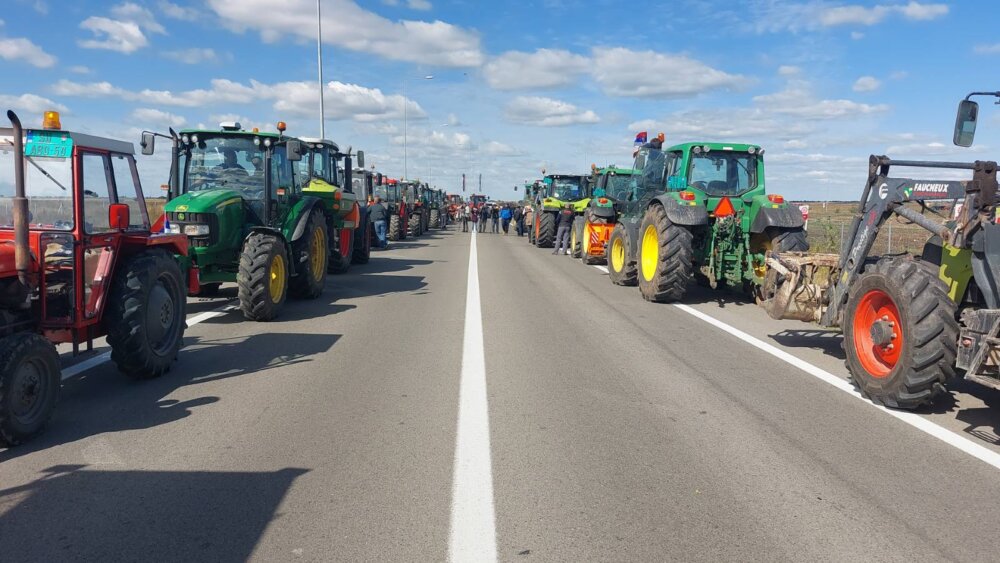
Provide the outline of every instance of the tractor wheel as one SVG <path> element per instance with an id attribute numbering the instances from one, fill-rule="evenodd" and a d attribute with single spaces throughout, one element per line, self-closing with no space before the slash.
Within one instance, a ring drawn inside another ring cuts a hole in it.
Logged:
<path id="1" fill-rule="evenodd" d="M 321 211 L 316 210 L 311 213 L 305 231 L 300 239 L 293 244 L 293 254 L 298 264 L 297 276 L 290 278 L 289 291 L 292 297 L 312 299 L 319 297 L 325 288 L 329 250 L 326 219 Z M 300 259 L 304 256 L 305 260 Z"/>
<path id="2" fill-rule="evenodd" d="M 408 236 L 413 237 L 418 237 L 421 233 L 421 228 L 422 224 L 421 219 L 419 215 L 411 215 L 409 222 L 409 229 Z"/>
<path id="3" fill-rule="evenodd" d="M 940 392 L 944 392 L 944 384 L 956 374 L 955 363 L 959 330 L 956 318 L 956 304 L 949 298 L 946 286 L 933 272 L 908 259 L 883 258 L 863 272 L 850 289 L 843 321 L 844 336 L 843 341 L 848 369 L 860 391 L 874 402 L 890 407 L 912 409 L 930 401 Z"/>
<path id="4" fill-rule="evenodd" d="M 584 226 L 582 217 L 575 217 L 571 227 L 571 241 L 570 246 L 573 259 L 574 258 L 580 258 L 583 244 L 583 228 Z"/>
<path id="5" fill-rule="evenodd" d="M 355 241 L 352 259 L 352 264 L 366 264 L 369 262 L 373 232 L 373 228 L 370 221 L 366 221 L 365 227 L 359 227 L 360 233 L 356 229 L 355 234 Z"/>
<path id="6" fill-rule="evenodd" d="M 538 224 L 538 230 L 536 234 L 536 245 L 540 248 L 552 248 L 554 245 L 554 239 L 556 231 L 555 226 L 555 214 L 547 212 L 542 212 L 539 217 Z"/>
<path id="7" fill-rule="evenodd" d="M 635 286 L 637 282 L 637 266 L 630 254 L 630 246 L 627 229 L 621 224 L 617 224 L 613 229 L 606 248 L 606 255 L 609 277 L 614 285 Z"/>
<path id="8" fill-rule="evenodd" d="M 28 332 L 11 334 L 0 341 L 0 445 L 13 446 L 20 444 L 42 430 L 51 417 L 59 397 L 61 381 L 59 356 L 53 344 L 40 335 Z"/>
<path id="9" fill-rule="evenodd" d="M 330 251 L 327 267 L 327 272 L 333 274 L 341 274 L 346 273 L 349 269 L 352 261 L 353 247 L 354 229 L 348 228 L 338 229 L 338 235 L 337 246 Z"/>
<path id="10" fill-rule="evenodd" d="M 431 209 L 429 215 L 429 223 L 431 228 L 437 229 L 441 228 L 440 219 L 440 211 L 436 209 Z"/>
<path id="11" fill-rule="evenodd" d="M 638 285 L 643 296 L 647 301 L 662 302 L 674 301 L 682 299 L 693 276 L 693 237 L 691 231 L 684 227 L 670 222 L 662 206 L 655 205 L 646 210 L 639 232 L 638 260 L 639 268 Z"/>
<path id="12" fill-rule="evenodd" d="M 241 255 L 238 276 L 238 295 L 241 311 L 246 319 L 256 321 L 268 321 L 277 317 L 286 300 L 288 285 L 288 259 L 284 243 L 278 236 L 262 233 L 253 233 L 244 245 Z"/>
<path id="13" fill-rule="evenodd" d="M 392 215 L 389 219 L 387 238 L 390 241 L 396 241 L 400 240 L 401 230 L 401 220 L 399 215 Z"/>
<path id="14" fill-rule="evenodd" d="M 149 379 L 161 376 L 169 370 L 181 347 L 185 328 L 186 294 L 183 276 L 176 260 L 165 252 L 157 251 L 136 255 L 115 273 L 104 321 L 107 331 L 107 341 L 111 348 L 111 358 L 125 375 L 134 379 Z"/>
<path id="15" fill-rule="evenodd" d="M 809 248 L 806 232 L 801 228 L 785 229 L 780 230 L 774 229 L 768 229 L 767 233 L 771 241 L 771 248 L 777 252 L 807 252 Z"/>

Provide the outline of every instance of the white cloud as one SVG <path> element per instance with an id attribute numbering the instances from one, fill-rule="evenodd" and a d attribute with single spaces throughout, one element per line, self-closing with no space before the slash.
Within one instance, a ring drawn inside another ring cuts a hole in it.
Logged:
<path id="1" fill-rule="evenodd" d="M 863 32 L 856 31 L 852 31 L 850 35 L 851 39 L 856 40 L 864 39 L 865 35 Z"/>
<path id="2" fill-rule="evenodd" d="M 824 120 L 844 118 L 862 115 L 881 113 L 887 111 L 889 107 L 883 104 L 873 105 L 856 102 L 844 99 L 816 99 L 803 84 L 791 84 L 787 89 L 773 94 L 754 96 L 753 101 L 759 106 L 773 113 L 793 116 L 808 120 Z"/>
<path id="3" fill-rule="evenodd" d="M 449 67 L 474 67 L 482 64 L 484 57 L 480 47 L 479 36 L 475 32 L 438 20 L 432 22 L 409 20 L 393 21 L 362 8 L 350 0 L 329 0 L 323 14 L 324 41 L 346 49 L 371 53 L 388 59 Z M 208 4 L 222 19 L 227 26 L 236 31 L 257 30 L 265 42 L 275 42 L 289 35 L 308 40 L 315 40 L 315 3 L 311 0 L 285 0 L 279 10 L 274 9 L 273 0 L 208 0 Z"/>
<path id="4" fill-rule="evenodd" d="M 873 26 L 895 16 L 912 21 L 926 21 L 947 15 L 950 8 L 945 4 L 935 4 L 912 1 L 905 4 L 886 4 L 864 5 L 856 4 L 834 5 L 825 0 L 812 0 L 795 3 L 772 1 L 753 4 L 748 8 L 754 20 L 753 26 L 758 33 L 790 31 L 795 32 L 841 26 Z M 855 31 L 850 38 L 857 40 L 865 36 L 862 32 Z"/>
<path id="5" fill-rule="evenodd" d="M 505 157 L 514 156 L 519 156 L 523 154 L 521 151 L 507 144 L 495 141 L 490 141 L 481 147 L 481 153 L 492 156 L 501 156 Z"/>
<path id="6" fill-rule="evenodd" d="M 877 90 L 881 87 L 881 82 L 872 76 L 862 76 L 856 80 L 852 88 L 856 92 L 869 92 Z"/>
<path id="7" fill-rule="evenodd" d="M 40 68 L 48 68 L 53 66 L 56 62 L 57 58 L 46 52 L 41 48 L 26 38 L 0 38 L 0 58 L 7 60 L 22 60 L 33 66 Z"/>
<path id="8" fill-rule="evenodd" d="M 1000 54 L 1000 43 L 995 43 L 993 44 L 982 44 L 975 46 L 973 50 L 977 54 Z"/>
<path id="9" fill-rule="evenodd" d="M 432 4 L 427 0 L 408 0 L 407 4 L 410 9 L 417 10 L 426 11 L 432 9 Z"/>
<path id="10" fill-rule="evenodd" d="M 894 71 L 888 76 L 892 80 L 901 80 L 907 78 L 909 74 L 907 71 Z"/>
<path id="11" fill-rule="evenodd" d="M 916 1 L 912 1 L 905 5 L 894 7 L 897 11 L 902 13 L 905 18 L 913 20 L 932 20 L 948 14 L 950 8 L 945 4 L 922 4 Z"/>
<path id="12" fill-rule="evenodd" d="M 924 4 L 914 1 L 904 5 L 877 5 L 870 7 L 858 5 L 850 5 L 830 7 L 823 10 L 820 14 L 819 21 L 823 26 L 853 25 L 860 25 L 871 26 L 879 23 L 891 14 L 900 14 L 906 19 L 920 21 L 932 20 L 945 15 L 949 12 L 949 7 L 945 4 Z"/>
<path id="13" fill-rule="evenodd" d="M 509 51 L 489 61 L 483 68 L 484 75 L 488 84 L 494 89 L 505 90 L 560 87 L 574 83 L 579 75 L 586 72 L 590 66 L 588 58 L 565 50 L 553 49 L 539 49 L 533 53 Z"/>
<path id="14" fill-rule="evenodd" d="M 23 94 L 19 96 L 7 95 L 0 94 L 0 107 L 9 108 L 26 112 L 30 114 L 35 114 L 40 116 L 44 111 L 53 110 L 63 112 L 68 112 L 68 108 L 64 105 L 58 103 L 46 98 L 33 94 Z"/>
<path id="15" fill-rule="evenodd" d="M 77 74 L 89 74 L 93 71 L 89 67 L 82 65 L 76 65 L 69 67 L 70 71 Z"/>
<path id="16" fill-rule="evenodd" d="M 719 89 L 734 89 L 745 85 L 748 81 L 745 77 L 720 71 L 685 55 L 644 51 L 640 52 L 618 47 L 609 49 L 595 48 L 593 75 L 607 95 L 629 97 L 670 98 L 689 97 L 707 91 Z"/>
<path id="17" fill-rule="evenodd" d="M 160 34 L 166 34 L 165 29 L 155 19 L 152 13 L 147 9 L 131 2 L 126 2 L 115 6 L 111 10 L 112 18 L 100 16 L 91 16 L 81 22 L 80 27 L 91 32 L 95 36 L 91 39 L 82 40 L 77 43 L 83 48 L 111 50 L 125 54 L 129 54 L 150 45 L 144 32 Z"/>
<path id="18" fill-rule="evenodd" d="M 783 143 L 782 147 L 786 149 L 802 149 L 808 147 L 808 143 L 801 139 L 792 139 Z"/>
<path id="19" fill-rule="evenodd" d="M 196 21 L 202 15 L 197 9 L 176 4 L 165 0 L 161 0 L 158 4 L 160 11 L 166 16 L 170 18 L 185 21 Z"/>
<path id="20" fill-rule="evenodd" d="M 446 120 L 447 125 L 452 126 L 458 126 L 462 124 L 459 118 L 453 113 L 449 113 L 447 117 L 447 122 Z"/>
<path id="21" fill-rule="evenodd" d="M 783 65 L 778 68 L 778 74 L 784 76 L 793 76 L 797 75 L 801 73 L 801 68 L 797 66 L 787 65 Z"/>
<path id="22" fill-rule="evenodd" d="M 592 110 L 582 110 L 569 103 L 545 97 L 531 97 L 519 96 L 507 104 L 505 114 L 508 120 L 518 123 L 541 126 L 565 126 L 577 124 L 591 124 L 600 122 L 599 118 Z"/>
<path id="23" fill-rule="evenodd" d="M 200 64 L 208 62 L 219 62 L 219 55 L 212 48 L 189 48 L 185 49 L 172 51 L 166 51 L 162 53 L 164 57 L 186 64 Z"/>
<path id="24" fill-rule="evenodd" d="M 182 116 L 170 113 L 161 110 L 148 108 L 140 108 L 133 111 L 131 117 L 142 124 L 148 124 L 166 127 L 181 127 L 188 121 Z"/>

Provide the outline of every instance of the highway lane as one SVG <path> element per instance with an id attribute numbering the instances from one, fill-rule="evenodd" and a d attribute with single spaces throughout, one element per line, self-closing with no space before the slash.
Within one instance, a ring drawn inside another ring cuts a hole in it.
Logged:
<path id="1" fill-rule="evenodd" d="M 482 478 L 494 487 L 496 555 L 500 561 L 801 560 L 984 560 L 992 558 L 992 522 L 997 515 L 996 469 L 828 385 L 673 306 L 645 303 L 634 288 L 613 287 L 600 270 L 528 246 L 523 238 L 476 235 L 492 464 Z M 176 369 L 157 381 L 129 383 L 106 363 L 66 382 L 62 402 L 48 432 L 29 445 L 0 453 L 0 558 L 21 561 L 88 560 L 228 561 L 438 561 L 447 559 L 463 358 L 470 237 L 452 227 L 374 254 L 371 263 L 330 279 L 329 288 L 319 301 L 290 302 L 285 316 L 275 323 L 249 324 L 231 312 L 191 326 Z M 771 321 L 752 304 L 695 291 L 692 306 L 843 377 L 834 340 L 787 333 L 809 325 Z M 974 406 L 992 398 L 973 389 L 924 416 L 990 446 L 993 415 Z M 189 316 L 224 306 L 235 295 L 230 288 L 220 298 L 190 303 Z M 973 425 L 961 413 L 978 412 Z"/>

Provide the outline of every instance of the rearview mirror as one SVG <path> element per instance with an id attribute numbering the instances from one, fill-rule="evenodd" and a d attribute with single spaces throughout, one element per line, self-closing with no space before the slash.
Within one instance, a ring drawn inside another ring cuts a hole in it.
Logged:
<path id="1" fill-rule="evenodd" d="M 296 140 L 290 140 L 286 142 L 286 152 L 288 161 L 294 162 L 302 160 L 302 146 L 300 141 Z"/>
<path id="2" fill-rule="evenodd" d="M 141 136 L 140 147 L 141 145 L 141 151 L 143 155 L 151 155 L 154 153 L 155 135 L 150 132 L 143 132 Z"/>
<path id="3" fill-rule="evenodd" d="M 357 167 L 362 168 L 366 167 L 365 166 L 364 151 L 358 150 L 356 154 L 357 166 Z"/>
<path id="4" fill-rule="evenodd" d="M 111 229 L 123 231 L 128 229 L 130 222 L 130 209 L 127 204 L 119 203 L 114 203 L 109 206 L 109 225 Z"/>
<path id="5" fill-rule="evenodd" d="M 969 147 L 973 144 L 978 115 L 978 103 L 967 99 L 960 102 L 956 118 L 953 139 L 953 143 L 958 146 Z"/>

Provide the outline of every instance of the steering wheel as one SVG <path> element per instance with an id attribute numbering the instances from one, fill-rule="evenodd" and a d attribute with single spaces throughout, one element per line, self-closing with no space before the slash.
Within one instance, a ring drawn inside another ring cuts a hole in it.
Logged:
<path id="1" fill-rule="evenodd" d="M 699 189 L 703 191 L 707 190 L 707 183 L 704 181 L 697 181 L 690 184 L 694 187 Z"/>

